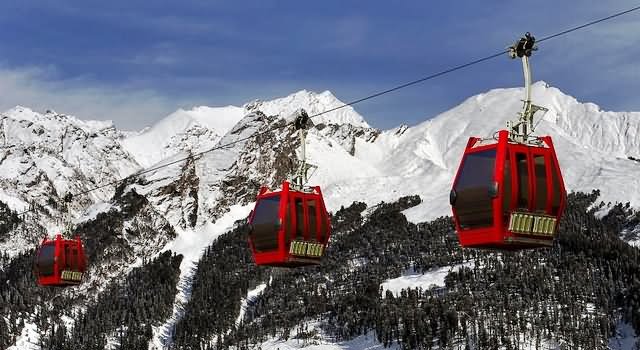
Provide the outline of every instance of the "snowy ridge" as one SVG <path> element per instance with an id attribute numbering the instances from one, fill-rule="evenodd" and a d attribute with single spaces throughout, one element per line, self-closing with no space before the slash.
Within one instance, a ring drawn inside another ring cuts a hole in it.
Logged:
<path id="1" fill-rule="evenodd" d="M 83 122 L 73 117 L 59 116 L 52 112 L 42 115 L 19 106 L 7 112 L 11 117 L 2 120 L 4 142 L 24 145 L 16 149 L 0 150 L 0 181 L 5 180 L 0 196 L 16 209 L 24 208 L 27 201 L 45 202 L 46 196 L 13 180 L 18 178 L 30 183 L 43 183 L 38 174 L 43 173 L 52 181 L 40 191 L 63 193 L 125 176 L 144 167 L 211 147 L 224 138 L 225 143 L 247 136 L 279 120 L 262 117 L 255 111 L 284 118 L 302 107 L 312 115 L 344 104 L 327 91 L 318 94 L 304 90 L 272 101 L 256 101 L 241 107 L 198 107 L 189 111 L 179 110 L 140 134 L 129 136 L 114 129 L 110 122 Z M 311 128 L 307 143 L 309 162 L 318 166 L 309 183 L 322 185 L 330 211 L 357 200 L 370 204 L 394 200 L 403 195 L 419 194 L 426 201 L 420 206 L 409 209 L 407 213 L 413 221 L 421 221 L 450 213 L 447 196 L 468 136 L 490 137 L 521 109 L 522 88 L 492 90 L 469 98 L 460 105 L 416 126 L 395 128 L 381 133 L 372 131 L 362 117 L 349 106 L 314 118 L 313 123 L 334 123 L 339 129 Z M 593 103 L 583 103 L 542 82 L 533 85 L 533 102 L 550 109 L 539 122 L 536 134 L 553 136 L 567 189 L 587 191 L 600 187 L 603 201 L 629 200 L 636 207 L 640 206 L 640 179 L 632 175 L 638 172 L 639 163 L 628 160 L 627 156 L 640 157 L 640 112 L 603 112 Z M 219 183 L 230 175 L 239 156 L 254 161 L 234 170 L 252 178 L 264 176 L 265 167 L 282 165 L 265 162 L 259 157 L 247 157 L 249 153 L 269 147 L 252 139 L 208 154 L 196 161 L 195 172 L 197 179 L 199 225 L 207 221 L 206 216 L 216 210 L 224 193 Z M 171 183 L 185 168 L 183 162 L 174 167 L 148 175 L 156 190 Z M 287 132 L 263 141 L 296 144 Z M 44 155 L 24 154 L 24 147 L 36 144 Z M 93 194 L 89 205 L 108 198 L 108 192 L 101 195 Z M 160 211 L 168 213 L 169 206 L 166 202 Z M 67 137 L 62 145 L 51 141 Z M 68 132 L 75 126 L 77 136 Z M 62 159 L 55 156 L 62 149 Z M 42 171 L 33 172 L 34 165 Z"/>
<path id="2" fill-rule="evenodd" d="M 15 107 L 0 116 L 0 199 L 9 205 L 13 210 L 20 211 L 27 209 L 29 203 L 40 204 L 48 215 L 38 215 L 38 223 L 50 232 L 59 230 L 60 213 L 55 205 L 65 194 L 82 192 L 100 183 L 110 182 L 128 175 L 137 170 L 139 166 L 129 154 L 121 148 L 117 140 L 121 135 L 111 122 L 83 121 L 71 116 L 61 115 L 51 111 L 41 114 L 24 107 Z M 75 198 L 70 207 L 71 214 L 76 218 L 87 206 L 108 200 L 113 195 L 113 188 L 109 187 Z M 19 252 L 30 245 L 20 245 L 16 242 L 33 241 L 33 237 L 24 237 L 24 233 L 14 233 L 8 241 L 14 241 L 15 247 L 2 247 L 13 253 Z M 34 232 L 40 240 L 43 233 Z"/>
<path id="3" fill-rule="evenodd" d="M 292 114 L 299 108 L 304 108 L 310 116 L 330 110 L 345 105 L 339 100 L 329 91 L 325 91 L 319 94 L 305 90 L 303 90 L 286 97 L 277 99 L 270 101 L 255 101 L 246 105 L 247 109 L 262 111 L 265 115 L 278 115 L 281 117 L 286 117 Z M 352 107 L 348 106 L 313 118 L 313 123 L 338 124 L 349 124 L 360 127 L 368 128 L 370 127 L 361 115 L 356 112 Z"/>
<path id="4" fill-rule="evenodd" d="M 109 120 L 107 121 L 83 120 L 73 116 L 58 114 L 52 110 L 47 110 L 44 114 L 38 113 L 26 107 L 21 106 L 17 106 L 5 112 L 4 115 L 8 116 L 13 119 L 22 121 L 26 121 L 38 124 L 46 124 L 50 127 L 63 127 L 67 124 L 71 124 L 88 132 L 96 132 L 105 129 L 114 127 L 113 122 Z"/>
<path id="5" fill-rule="evenodd" d="M 180 151 L 189 151 L 196 152 L 213 147 L 220 139 L 226 133 L 244 116 L 246 111 L 240 107 L 229 106 L 225 107 L 213 107 L 202 106 L 187 110 L 181 109 L 171 114 L 156 124 L 137 135 L 122 139 L 122 146 L 144 167 L 148 167 Z"/>
<path id="6" fill-rule="evenodd" d="M 467 141 L 470 136 L 489 138 L 509 120 L 514 118 L 521 108 L 522 88 L 497 89 L 469 98 L 460 105 L 429 120 L 402 132 L 395 130 L 384 131 L 372 143 L 356 139 L 355 158 L 376 171 L 365 170 L 350 178 L 338 179 L 330 178 L 324 184 L 321 177 L 316 178 L 324 188 L 330 208 L 335 209 L 347 202 L 342 199 L 363 200 L 369 204 L 374 204 L 382 200 L 389 201 L 404 195 L 419 194 L 424 200 L 423 204 L 405 211 L 411 221 L 419 222 L 450 214 L 448 194 Z M 640 113 L 625 113 L 603 112 L 591 104 L 587 107 L 542 82 L 533 85 L 533 102 L 551 109 L 540 122 L 536 131 L 538 135 L 552 135 L 568 191 L 589 191 L 599 187 L 604 201 L 630 201 L 633 206 L 640 207 L 640 178 L 636 175 L 640 170 L 640 164 L 623 156 L 639 153 Z M 627 134 L 618 135 L 619 125 L 624 125 Z M 331 159 L 328 155 L 324 165 L 331 167 Z M 311 145 L 311 157 L 319 157 Z M 354 160 L 352 169 L 362 169 Z M 601 130 L 594 134 L 593 130 Z"/>

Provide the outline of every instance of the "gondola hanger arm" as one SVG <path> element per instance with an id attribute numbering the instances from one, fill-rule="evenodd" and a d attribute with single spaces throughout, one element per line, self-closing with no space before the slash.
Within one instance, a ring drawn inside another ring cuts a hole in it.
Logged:
<path id="1" fill-rule="evenodd" d="M 537 111 L 547 112 L 547 108 L 533 104 L 531 100 L 531 96 L 532 74 L 529 59 L 534 51 L 538 49 L 535 45 L 536 40 L 534 36 L 528 32 L 513 45 L 508 48 L 508 55 L 513 59 L 521 57 L 525 83 L 525 97 L 523 101 L 523 107 L 522 111 L 518 113 L 519 118 L 516 120 L 507 121 L 507 128 L 509 132 L 509 141 L 526 144 L 538 144 L 539 140 L 531 135 L 535 129 L 533 122 L 534 116 Z"/>

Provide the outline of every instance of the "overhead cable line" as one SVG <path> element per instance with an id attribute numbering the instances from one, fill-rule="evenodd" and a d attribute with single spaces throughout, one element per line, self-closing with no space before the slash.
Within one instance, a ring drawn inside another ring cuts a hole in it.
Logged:
<path id="1" fill-rule="evenodd" d="M 106 187 L 113 186 L 139 176 L 145 174 L 188 160 L 198 158 L 205 154 L 228 147 L 253 138 L 262 135 L 293 125 L 293 121 L 280 126 L 273 127 L 263 131 L 254 133 L 248 136 L 202 151 L 190 155 L 185 157 L 142 170 L 118 180 L 111 181 L 74 194 L 72 196 L 81 196 Z M 310 119 L 344 108 L 414 85 L 466 68 L 495 58 L 507 53 L 510 50 L 506 49 L 499 52 L 452 67 L 406 83 L 369 95 L 309 116 Z M 547 36 L 537 40 L 538 43 L 553 39 L 621 16 L 635 11 L 640 10 L 640 5 L 635 7 L 609 15 L 563 31 L 553 34 Z M 35 209 L 29 209 L 18 214 L 22 215 Z"/>

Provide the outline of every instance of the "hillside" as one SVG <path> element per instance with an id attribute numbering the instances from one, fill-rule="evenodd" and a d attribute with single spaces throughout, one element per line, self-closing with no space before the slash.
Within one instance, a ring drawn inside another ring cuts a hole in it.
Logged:
<path id="1" fill-rule="evenodd" d="M 0 320 L 0 344 L 15 349 L 38 348 L 38 342 L 54 348 L 73 348 L 81 345 L 66 339 L 74 334 L 92 339 L 84 348 L 129 348 L 149 343 L 152 348 L 206 344 L 286 346 L 277 339 L 287 334 L 333 343 L 346 340 L 351 347 L 409 344 L 400 321 L 393 332 L 373 320 L 391 312 L 388 293 L 380 293 L 381 285 L 404 285 L 404 275 L 426 282 L 445 278 L 446 285 L 410 296 L 425 305 L 457 313 L 455 319 L 441 313 L 438 323 L 451 322 L 452 334 L 439 334 L 442 326 L 432 325 L 431 339 L 448 344 L 463 344 L 459 327 L 471 325 L 496 337 L 497 331 L 483 324 L 500 324 L 527 339 L 543 339 L 525 325 L 517 331 L 506 326 L 525 317 L 541 317 L 532 310 L 507 301 L 500 308 L 488 302 L 482 312 L 461 323 L 461 312 L 470 313 L 466 299 L 501 300 L 514 293 L 503 291 L 541 282 L 517 277 L 518 272 L 536 265 L 551 278 L 543 291 L 522 293 L 522 301 L 535 301 L 550 310 L 568 307 L 567 295 L 584 298 L 582 309 L 570 310 L 565 321 L 554 318 L 545 336 L 557 343 L 570 338 L 569 344 L 589 348 L 578 322 L 586 311 L 590 328 L 602 345 L 615 336 L 616 327 L 638 326 L 634 294 L 638 272 L 636 268 L 640 226 L 636 209 L 640 206 L 640 139 L 640 112 L 603 112 L 594 104 L 581 102 L 542 82 L 534 84 L 533 101 L 550 109 L 538 125 L 538 134 L 552 135 L 568 190 L 575 193 L 559 248 L 565 255 L 537 252 L 513 255 L 462 253 L 457 247 L 449 222 L 448 192 L 468 136 L 489 137 L 520 110 L 522 89 L 498 89 L 466 99 L 458 106 L 418 125 L 383 131 L 372 128 L 351 106 L 314 119 L 307 146 L 310 163 L 319 165 L 310 182 L 321 186 L 337 227 L 326 263 L 316 270 L 286 273 L 254 268 L 248 256 L 243 226 L 234 222 L 246 218 L 260 184 L 276 186 L 292 172 L 299 145 L 293 130 L 284 129 L 188 159 L 75 198 L 70 207 L 76 231 L 85 240 L 90 263 L 89 278 L 83 286 L 68 290 L 45 290 L 35 287 L 30 272 L 32 250 L 46 232 L 52 233 L 62 226 L 59 202 L 66 193 L 79 193 L 122 178 L 143 169 L 162 164 L 284 124 L 292 111 L 302 107 L 312 115 L 343 104 L 333 94 L 302 91 L 274 101 L 253 101 L 241 107 L 203 107 L 177 111 L 139 133 L 120 132 L 109 122 L 86 121 L 50 111 L 41 114 L 20 106 L 5 112 L 0 123 L 0 209 L 7 217 L 0 225 L 1 272 L 8 282 L 0 290 L 5 317 Z M 528 312 L 511 320 L 495 321 L 499 310 L 521 310 Z M 299 300 L 303 308 L 290 315 L 280 296 L 289 293 L 285 300 Z M 554 283 L 573 274 L 591 277 L 570 283 L 571 291 Z M 487 276 L 509 278 L 509 286 L 484 285 Z M 584 284 L 603 279 L 608 283 L 603 290 Z M 35 211 L 21 218 L 14 214 L 30 207 Z M 467 282 L 483 294 L 468 294 Z M 335 302 L 327 300 L 329 290 L 339 294 Z M 598 240 L 609 242 L 602 247 L 589 245 Z M 115 307 L 105 316 L 104 303 Z M 398 308 L 407 302 L 395 296 Z M 152 308 L 143 299 L 156 300 Z M 92 324 L 91 319 L 101 320 L 102 326 Z M 414 198 L 390 205 L 403 197 Z M 555 297 L 548 301 L 549 287 Z"/>

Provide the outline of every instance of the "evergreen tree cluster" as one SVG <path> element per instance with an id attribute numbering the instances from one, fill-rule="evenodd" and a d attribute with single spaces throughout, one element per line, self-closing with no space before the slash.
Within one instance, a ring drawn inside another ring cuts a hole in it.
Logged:
<path id="1" fill-rule="evenodd" d="M 27 318 L 34 308 L 41 300 L 51 298 L 54 293 L 49 290 L 44 290 L 37 287 L 33 276 L 32 269 L 35 250 L 28 250 L 10 259 L 4 253 L 1 258 L 0 281 L 0 315 L 5 316 L 0 318 L 0 348 L 6 348 L 15 342 L 16 337 L 21 331 L 24 325 L 24 318 Z"/>
<path id="2" fill-rule="evenodd" d="M 159 231 L 148 223 L 153 220 L 144 211 L 148 206 L 148 201 L 144 196 L 137 194 L 134 189 L 125 193 L 117 191 L 118 195 L 114 197 L 119 208 L 97 214 L 95 219 L 84 222 L 75 228 L 75 232 L 82 238 L 85 251 L 89 264 L 104 264 L 113 261 L 121 261 L 133 255 L 132 247 L 122 233 L 125 226 L 125 222 L 132 221 L 136 223 L 136 227 L 127 229 L 126 233 L 134 237 L 147 236 L 151 239 L 161 234 L 169 238 L 176 238 L 175 229 L 166 221 Z M 146 217 L 141 221 L 139 217 Z"/>
<path id="3" fill-rule="evenodd" d="M 90 304 L 85 310 L 76 309 L 72 311 L 73 323 L 70 329 L 60 317 L 61 312 L 42 314 L 37 317 L 47 321 L 39 326 L 42 334 L 41 345 L 43 349 L 62 350 L 82 349 L 91 350 L 103 350 L 107 343 L 108 337 L 120 349 L 146 349 L 152 336 L 152 326 L 160 324 L 171 315 L 179 277 L 182 255 L 176 255 L 169 251 L 165 251 L 152 261 L 143 263 L 141 267 L 135 268 L 127 275 L 121 279 L 116 279 L 100 294 L 95 302 Z M 61 311 L 71 305 L 54 301 L 54 309 Z"/>
<path id="4" fill-rule="evenodd" d="M 618 322 L 629 322 L 640 334 L 640 251 L 620 239 L 637 233 L 640 227 L 640 215 L 627 204 L 609 205 L 608 215 L 596 215 L 606 204 L 596 204 L 599 193 L 595 191 L 589 194 L 575 193 L 569 196 L 567 209 L 560 226 L 559 238 L 553 248 L 519 252 L 484 251 L 460 248 L 449 216 L 416 225 L 407 221 L 402 211 L 421 202 L 416 196 L 367 208 L 364 203 L 354 203 L 332 215 L 333 236 L 322 265 L 294 269 L 255 267 L 247 242 L 247 225 L 242 221 L 207 248 L 194 270 L 190 297 L 172 335 L 172 349 L 206 349 L 251 348 L 269 339 L 297 339 L 304 344 L 314 343 L 321 337 L 339 341 L 363 335 L 372 336 L 386 346 L 397 344 L 405 348 L 442 349 L 457 347 L 472 349 L 516 349 L 553 340 L 571 348 L 604 349 Z M 153 328 L 170 316 L 176 292 L 181 257 L 166 252 L 112 282 L 92 300 L 79 300 L 74 294 L 35 286 L 31 273 L 34 251 L 28 251 L 12 258 L 0 254 L 0 281 L 0 310 L 6 318 L 0 318 L 0 348 L 13 344 L 25 321 L 36 322 L 44 349 L 103 349 L 108 342 L 121 349 L 147 349 Z M 96 234 L 86 238 L 92 264 L 107 264 L 113 251 L 126 247 L 118 235 L 124 221 L 137 216 L 146 207 L 145 198 L 129 191 L 123 212 L 102 214 L 77 230 Z M 444 286 L 404 290 L 398 294 L 382 290 L 381 283 L 406 273 L 428 273 L 434 268 L 458 265 L 447 274 Z M 262 284 L 268 285 L 260 295 L 246 306 L 243 318 L 236 324 L 246 293 Z M 65 321 L 63 316 L 72 316 L 73 322 Z"/>
<path id="5" fill-rule="evenodd" d="M 0 242 L 4 241 L 9 233 L 17 227 L 22 221 L 16 212 L 12 211 L 4 202 L 0 201 Z"/>
<path id="6" fill-rule="evenodd" d="M 244 220 L 236 223 L 235 229 L 217 239 L 215 243 L 207 248 L 197 265 L 192 282 L 191 298 L 184 309 L 184 317 L 177 322 L 173 337 L 175 349 L 205 349 L 209 347 L 213 338 L 222 339 L 226 336 L 227 331 L 235 326 L 235 321 L 240 311 L 241 299 L 245 297 L 249 289 L 253 288 L 263 280 L 268 278 L 270 269 L 255 266 L 247 245 L 247 234 L 248 228 Z"/>
<path id="7" fill-rule="evenodd" d="M 71 329 L 60 320 L 62 315 L 70 316 L 71 307 L 93 306 L 96 300 L 85 300 L 82 294 L 74 293 L 75 288 L 41 287 L 37 285 L 33 269 L 36 256 L 36 249 L 29 249 L 11 258 L 5 253 L 0 252 L 0 291 L 0 313 L 5 317 L 0 317 L 0 349 L 14 344 L 26 321 L 36 320 L 43 335 L 42 339 L 54 339 L 54 335 L 49 333 L 55 329 L 55 339 L 63 339 L 63 334 L 71 335 Z M 95 274 L 96 278 L 126 268 L 125 264 L 138 258 L 130 241 L 134 238 L 154 244 L 163 239 L 175 237 L 175 230 L 166 222 L 157 230 L 157 222 L 152 220 L 147 199 L 133 191 L 120 193 L 115 199 L 119 209 L 98 214 L 96 218 L 85 222 L 77 227 L 74 233 L 82 238 L 90 269 L 85 277 L 85 282 Z M 154 306 L 150 310 L 163 309 L 172 306 L 179 272 L 156 271 L 149 267 L 154 275 L 150 277 L 142 270 L 135 275 L 128 275 L 132 285 L 143 285 L 150 289 L 146 295 L 134 289 L 134 293 L 119 301 L 128 301 L 120 306 L 123 310 L 137 303 L 127 299 L 138 298 L 142 304 L 138 309 L 142 310 L 149 306 L 143 303 L 161 302 L 160 306 Z M 127 332 L 119 332 L 135 339 L 145 339 L 150 328 L 138 329 L 144 324 L 132 322 Z M 100 292 L 90 287 L 86 287 L 97 292 L 96 298 L 112 298 L 114 291 L 108 288 Z M 126 317 L 127 322 L 131 319 L 148 318 L 145 314 L 131 310 Z M 94 305 L 101 314 L 110 315 L 113 304 L 110 300 L 107 307 Z M 100 337 L 85 338 L 81 336 L 75 338 L 90 348 L 99 348 L 85 342 L 94 340 Z M 163 287 L 156 292 L 148 279 L 161 280 L 159 285 Z M 169 258 L 163 256 L 169 253 L 163 253 L 161 263 L 166 265 Z M 96 323 L 89 322 L 90 326 L 98 330 L 102 327 Z M 145 249 L 158 251 L 159 247 L 150 246 Z M 56 349 L 64 347 L 56 345 L 48 348 Z M 125 222 L 134 223 L 125 229 Z M 167 265 L 174 269 L 175 261 Z M 121 283 L 123 277 L 114 283 Z M 114 318 L 108 321 L 117 322 Z M 104 332 L 102 339 L 108 333 Z"/>
<path id="8" fill-rule="evenodd" d="M 336 340 L 346 340 L 360 335 L 373 334 L 385 345 L 399 344 L 406 348 L 448 348 L 454 345 L 483 349 L 517 349 L 525 346 L 525 341 L 538 345 L 553 340 L 566 344 L 571 348 L 599 349 L 605 347 L 619 321 L 629 322 L 639 331 L 640 251 L 619 239 L 620 232 L 635 227 L 638 214 L 625 205 L 617 205 L 605 216 L 599 219 L 595 214 L 604 204 L 594 205 L 599 193 L 595 191 L 590 194 L 575 193 L 569 196 L 567 211 L 560 228 L 560 238 L 553 248 L 519 252 L 460 250 L 450 217 L 418 225 L 407 222 L 401 211 L 417 203 L 416 199 L 406 198 L 395 203 L 377 205 L 364 220 L 365 204 L 356 203 L 337 212 L 332 218 L 334 235 L 326 257 L 320 266 L 288 270 L 257 268 L 246 262 L 249 253 L 242 227 L 224 236 L 212 245 L 198 266 L 196 276 L 205 279 L 196 283 L 183 320 L 176 329 L 174 349 L 249 347 L 275 337 L 283 339 L 296 338 L 310 342 L 318 335 L 308 330 L 308 323 L 319 323 L 325 335 Z M 421 273 L 437 267 L 464 263 L 463 267 L 448 274 L 444 287 L 403 291 L 398 295 L 380 290 L 381 283 L 409 271 Z M 261 283 L 269 284 L 257 300 L 249 305 L 242 322 L 237 327 L 233 322 L 239 313 L 240 301 L 252 287 Z"/>

